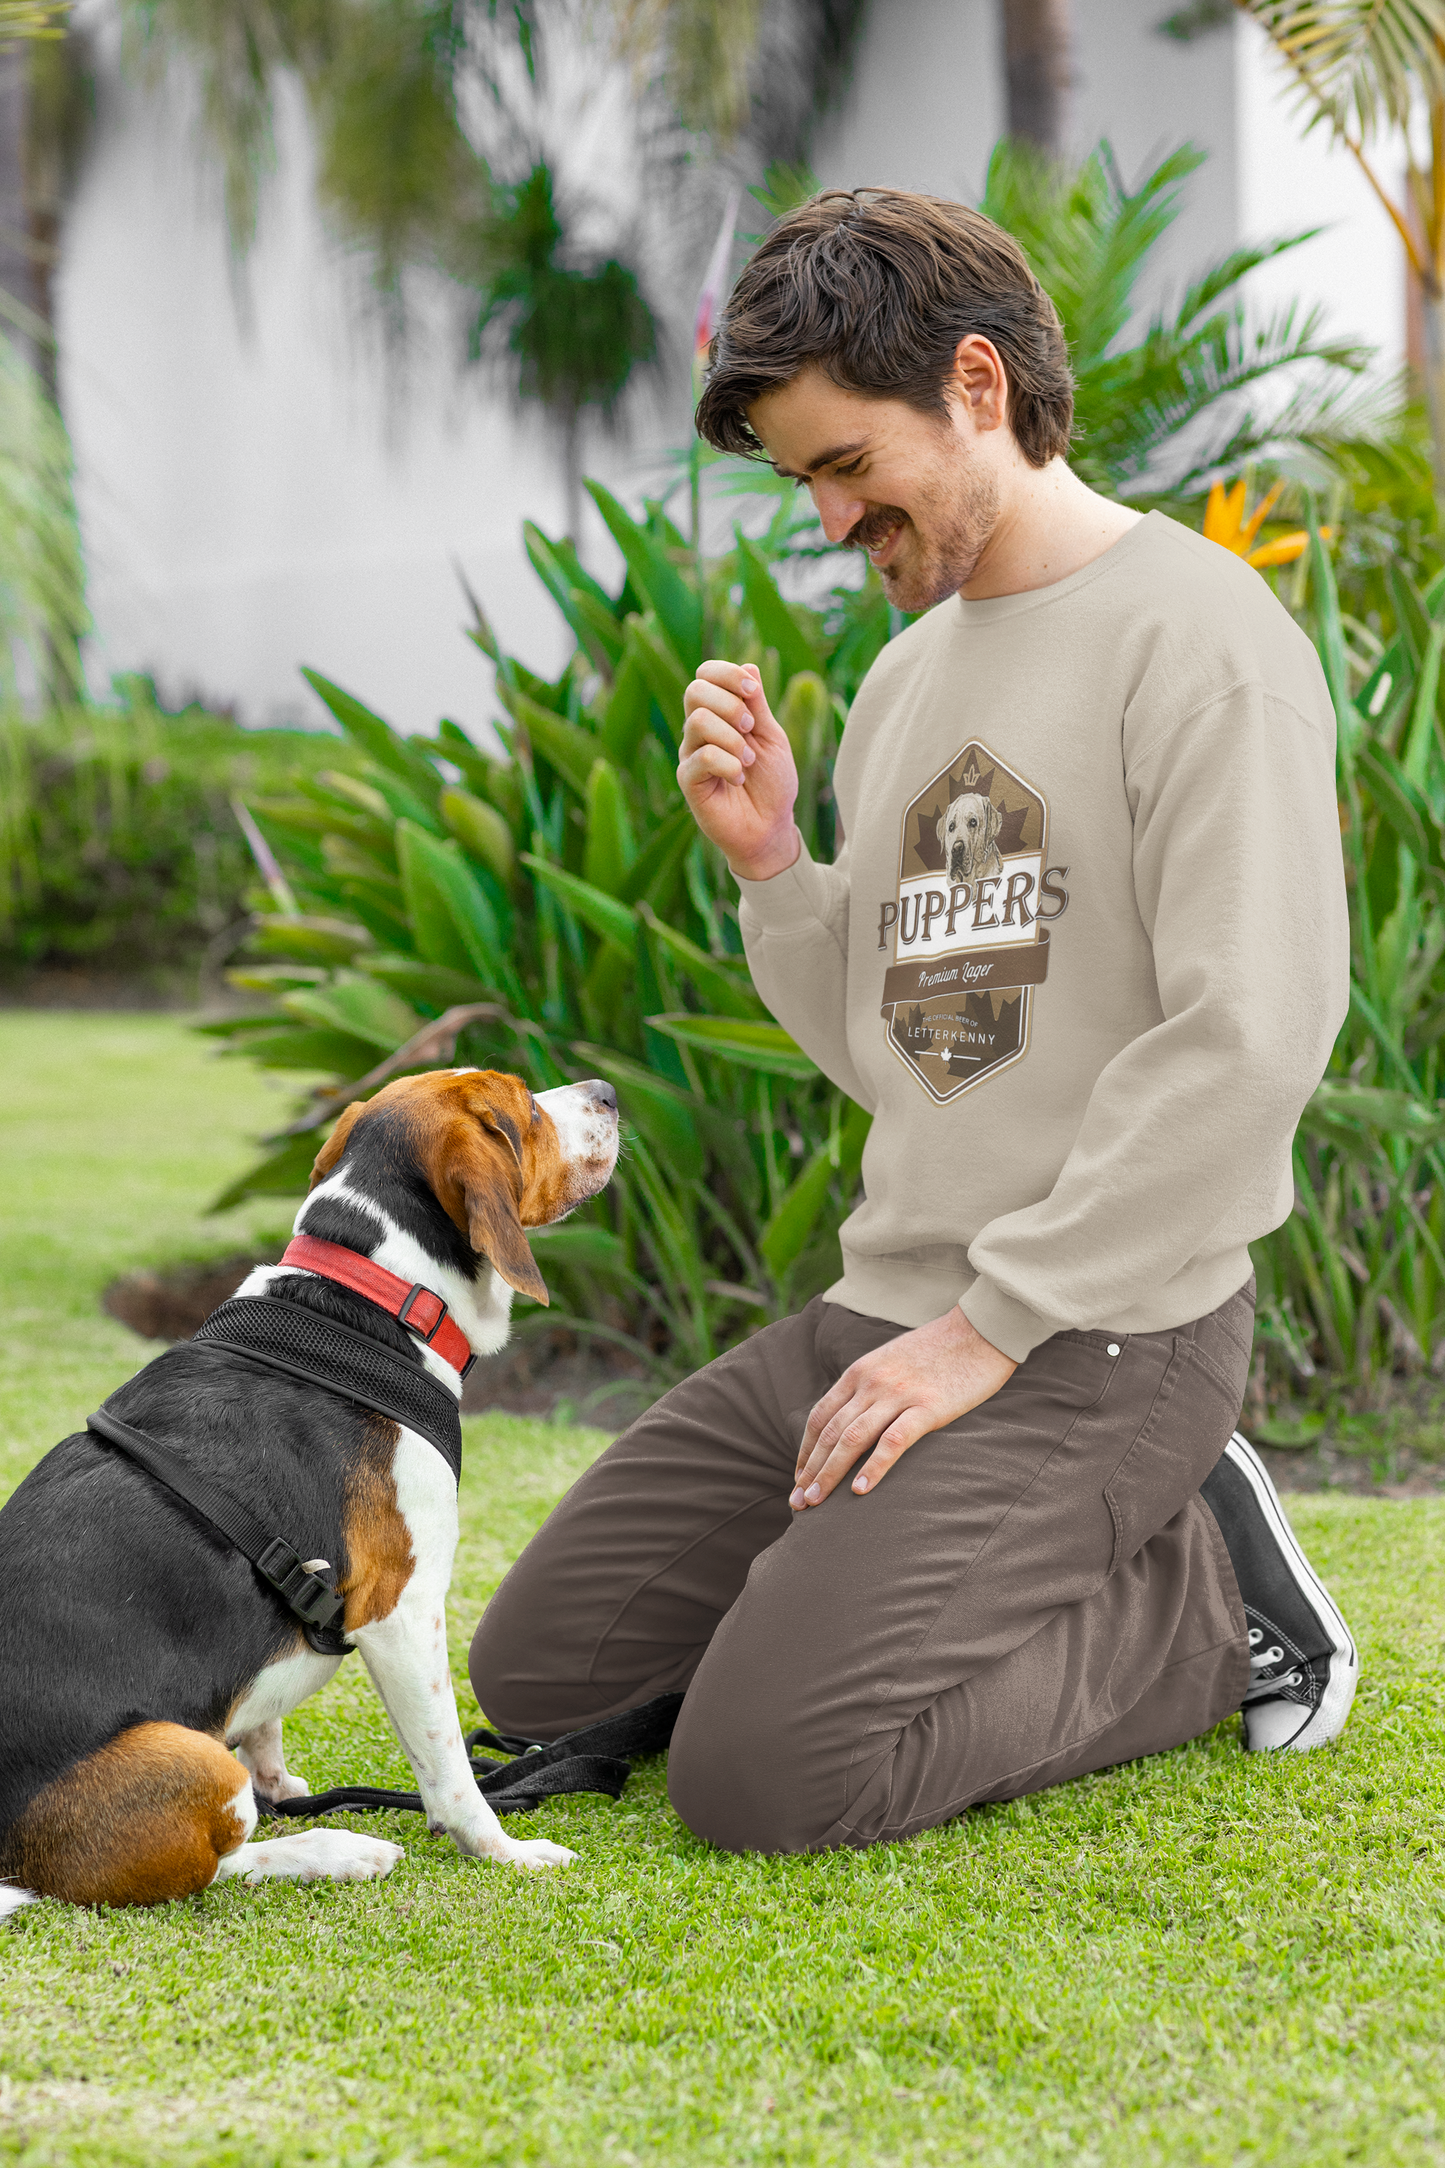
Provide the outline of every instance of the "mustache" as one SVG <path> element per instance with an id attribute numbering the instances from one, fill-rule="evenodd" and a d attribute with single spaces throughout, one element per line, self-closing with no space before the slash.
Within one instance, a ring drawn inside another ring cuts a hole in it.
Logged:
<path id="1" fill-rule="evenodd" d="M 868 549 L 881 545 L 895 528 L 906 521 L 907 516 L 900 508 L 889 506 L 876 506 L 864 515 L 839 545 L 845 549 Z"/>

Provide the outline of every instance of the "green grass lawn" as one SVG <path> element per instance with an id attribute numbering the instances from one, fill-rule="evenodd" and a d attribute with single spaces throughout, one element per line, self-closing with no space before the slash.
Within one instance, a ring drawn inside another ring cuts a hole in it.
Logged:
<path id="1" fill-rule="evenodd" d="M 566 1874 L 534 1878 L 466 1862 L 411 1815 L 354 1818 L 406 1844 L 404 1864 L 376 1885 L 227 1888 L 149 1913 L 86 1913 L 44 1904 L 0 1931 L 0 2156 L 30 2164 L 550 2163 L 1284 2163 L 1445 2163 L 1441 1627 L 1445 1502 L 1306 1498 L 1289 1506 L 1363 1640 L 1365 1676 L 1351 1726 L 1337 1749 L 1271 1762 L 1242 1756 L 1233 1723 L 1188 1749 L 967 1818 L 902 1846 L 806 1859 L 726 1859 L 695 1842 L 668 1809 L 660 1764 L 643 1765 L 620 1803 L 574 1797 L 511 1826 L 567 1842 L 581 1857 Z M 0 1334 L 0 1494 L 152 1351 L 98 1312 L 99 1289 L 128 1265 L 228 1248 L 281 1217 L 262 1203 L 217 1224 L 199 1215 L 283 1103 L 245 1067 L 217 1062 L 171 1018 L 0 1014 L 4 1332 Z M 598 1434 L 488 1417 L 470 1421 L 451 1643 L 465 1720 L 476 1721 L 463 1663 L 475 1616 L 511 1556 L 601 1441 Z M 318 1788 L 344 1779 L 410 1782 L 358 1661 L 287 1725 L 291 1759 Z"/>

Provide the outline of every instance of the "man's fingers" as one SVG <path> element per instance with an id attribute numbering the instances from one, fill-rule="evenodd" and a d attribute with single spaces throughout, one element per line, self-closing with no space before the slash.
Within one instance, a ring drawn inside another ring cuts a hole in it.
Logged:
<path id="1" fill-rule="evenodd" d="M 897 1400 L 882 1402 L 855 1402 L 846 1407 L 820 1437 L 789 1499 L 796 1511 L 823 1501 L 899 1413 Z"/>
<path id="2" fill-rule="evenodd" d="M 679 786 L 685 795 L 715 781 L 734 783 L 740 781 L 745 772 L 742 761 L 719 746 L 706 745 L 680 763 L 677 771 Z"/>
<path id="3" fill-rule="evenodd" d="M 795 1477 L 801 1479 L 819 1444 L 822 1433 L 839 1412 L 847 1407 L 854 1397 L 855 1386 L 850 1373 L 846 1374 L 817 1402 L 809 1414 L 795 1466 Z"/>
<path id="4" fill-rule="evenodd" d="M 732 691 L 698 677 L 687 686 L 684 696 L 684 717 L 690 721 L 695 716 L 711 714 L 740 731 L 751 731 L 754 726 L 753 713 L 746 700 Z"/>
<path id="5" fill-rule="evenodd" d="M 874 1451 L 855 1477 L 851 1486 L 855 1493 L 863 1495 L 875 1488 L 896 1462 L 932 1425 L 922 1410 L 910 1408 L 894 1419 L 879 1438 Z"/>
<path id="6" fill-rule="evenodd" d="M 696 708 L 689 716 L 684 727 L 680 751 L 683 758 L 707 744 L 719 746 L 749 766 L 756 758 L 755 749 L 744 734 L 709 710 Z"/>

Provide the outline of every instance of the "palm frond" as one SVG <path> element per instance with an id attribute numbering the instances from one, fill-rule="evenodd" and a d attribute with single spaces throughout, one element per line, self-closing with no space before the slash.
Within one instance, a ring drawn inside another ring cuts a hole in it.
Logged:
<path id="1" fill-rule="evenodd" d="M 1382 129 L 1407 125 L 1414 96 L 1422 89 L 1431 97 L 1445 92 L 1445 0 L 1235 0 L 1241 11 L 1259 24 L 1293 70 L 1305 95 L 1339 135 L 1353 130 L 1359 141 L 1367 141 Z"/>
<path id="2" fill-rule="evenodd" d="M 1173 151 L 1131 188 L 1106 142 L 1070 174 L 1024 143 L 1004 142 L 995 150 L 981 207 L 1017 238 L 1060 315 L 1075 377 L 1075 469 L 1096 488 L 1130 496 L 1182 488 L 1264 447 L 1291 443 L 1303 431 L 1324 442 L 1336 416 L 1365 426 L 1351 392 L 1370 355 L 1356 343 L 1327 336 L 1320 313 L 1293 305 L 1255 322 L 1238 296 L 1242 280 L 1313 236 L 1305 231 L 1236 248 L 1195 276 L 1172 309 L 1159 308 L 1135 345 L 1122 345 L 1150 255 L 1179 212 L 1182 189 L 1203 155 L 1189 144 Z"/>
<path id="3" fill-rule="evenodd" d="M 1316 227 L 1232 250 L 1203 272 L 1186 288 L 1173 319 L 1176 332 L 1186 331 L 1225 294 L 1238 285 L 1250 272 L 1317 237 L 1325 229 Z"/>

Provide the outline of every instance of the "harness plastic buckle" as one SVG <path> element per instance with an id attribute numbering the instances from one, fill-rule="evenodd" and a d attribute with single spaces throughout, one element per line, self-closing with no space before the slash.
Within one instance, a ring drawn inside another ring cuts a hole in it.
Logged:
<path id="1" fill-rule="evenodd" d="M 422 1283 L 414 1283 L 397 1313 L 397 1320 L 419 1336 L 429 1346 L 448 1314 L 448 1306 L 442 1297 Z M 420 1297 L 426 1297 L 437 1304 L 437 1315 L 429 1330 L 425 1329 L 420 1322 L 410 1322 L 410 1313 Z"/>
<path id="2" fill-rule="evenodd" d="M 316 1574 L 306 1571 L 294 1550 L 283 1539 L 277 1538 L 258 1560 L 259 1570 L 306 1625 L 329 1627 L 344 1613 L 344 1600 Z"/>

